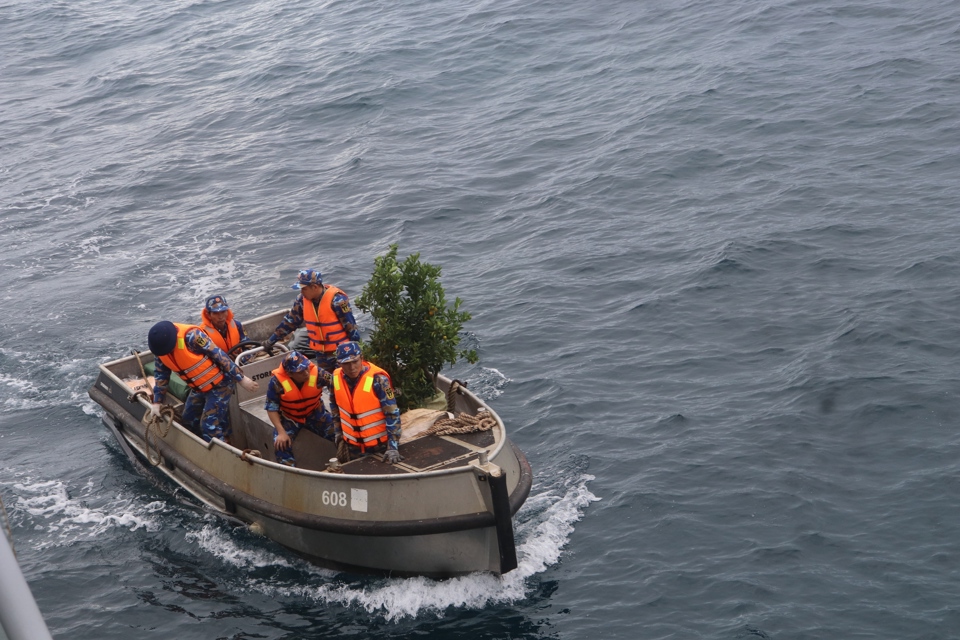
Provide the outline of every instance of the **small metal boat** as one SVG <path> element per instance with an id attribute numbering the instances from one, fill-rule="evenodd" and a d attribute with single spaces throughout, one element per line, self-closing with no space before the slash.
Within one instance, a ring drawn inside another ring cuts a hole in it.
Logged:
<path id="1" fill-rule="evenodd" d="M 503 423 L 493 410 L 468 390 L 455 385 L 447 400 L 453 412 L 495 419 L 491 430 L 465 434 L 416 436 L 406 424 L 415 411 L 403 415 L 404 435 L 400 447 L 404 462 L 388 465 L 376 454 L 338 465 L 328 464 L 337 455 L 333 444 L 303 429 L 293 443 L 297 469 L 274 462 L 273 429 L 263 408 L 266 384 L 282 353 L 241 366 L 246 375 L 261 382 L 259 391 L 251 394 L 238 386 L 230 405 L 231 444 L 217 440 L 207 443 L 174 420 L 166 430 L 152 422 L 147 395 L 152 379 L 145 380 L 138 359 L 148 366 L 154 359 L 149 352 L 104 363 L 88 395 L 104 409 L 103 422 L 138 469 L 160 472 L 212 510 L 230 519 L 237 520 L 322 566 L 349 572 L 446 577 L 475 572 L 505 573 L 517 567 L 512 518 L 529 495 L 532 483 L 531 469 L 524 455 L 507 437 Z M 257 342 L 267 339 L 285 312 L 280 311 L 243 323 L 248 337 Z M 437 390 L 448 394 L 452 381 L 440 376 Z M 174 401 L 177 417 L 182 402 Z"/>

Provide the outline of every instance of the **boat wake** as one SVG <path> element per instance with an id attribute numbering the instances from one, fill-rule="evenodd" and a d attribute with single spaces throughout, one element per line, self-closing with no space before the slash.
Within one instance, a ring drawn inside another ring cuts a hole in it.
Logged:
<path id="1" fill-rule="evenodd" d="M 335 605 L 366 612 L 392 622 L 424 615 L 442 617 L 450 609 L 481 609 L 490 605 L 516 603 L 528 597 L 537 584 L 531 578 L 557 564 L 577 522 L 591 502 L 599 500 L 586 486 L 594 477 L 582 471 L 556 486 L 531 495 L 515 518 L 518 568 L 503 576 L 478 573 L 440 581 L 422 577 L 374 579 L 349 575 L 313 566 L 279 547 L 264 546 L 264 540 L 243 527 L 235 528 L 207 513 L 197 529 L 185 533 L 185 537 L 199 553 L 207 553 L 236 572 L 237 589 L 254 591 L 273 597 L 312 601 L 324 606 Z M 36 531 L 32 544 L 35 549 L 69 545 L 94 538 L 109 530 L 155 532 L 170 529 L 168 519 L 174 516 L 182 526 L 181 507 L 161 501 L 145 502 L 117 495 L 105 499 L 92 480 L 79 489 L 70 490 L 62 480 L 38 480 L 17 473 L 18 478 L 2 483 L 13 491 L 16 500 L 6 505 L 15 526 Z"/>
<path id="2" fill-rule="evenodd" d="M 378 615 L 391 622 L 424 614 L 440 617 L 450 608 L 480 609 L 490 605 L 521 601 L 528 596 L 532 586 L 529 579 L 557 563 L 576 523 L 590 503 L 600 499 L 590 492 L 586 484 L 595 478 L 585 473 L 571 479 L 562 486 L 531 495 L 516 517 L 518 568 L 505 575 L 475 574 L 439 581 L 427 578 L 350 579 L 336 572 L 305 565 L 299 566 L 301 578 L 293 582 L 286 580 L 247 578 L 245 586 L 273 597 L 292 597 L 365 610 L 369 614 Z M 291 567 L 291 562 L 276 554 L 251 548 L 246 544 L 235 540 L 218 526 L 207 525 L 199 532 L 190 534 L 199 546 L 234 567 L 244 570 L 267 567 Z"/>
<path id="3" fill-rule="evenodd" d="M 165 503 L 159 501 L 143 504 L 134 499 L 116 498 L 100 506 L 90 506 L 89 502 L 94 502 L 99 499 L 92 482 L 87 484 L 76 498 L 70 497 L 65 483 L 57 480 L 37 481 L 27 480 L 10 484 L 16 496 L 10 514 L 13 521 L 30 520 L 30 529 L 43 531 L 50 534 L 38 543 L 38 548 L 67 544 L 82 538 L 93 538 L 114 527 L 126 528 L 131 531 L 142 529 L 149 531 L 157 531 L 162 527 L 158 515 L 166 508 Z"/>

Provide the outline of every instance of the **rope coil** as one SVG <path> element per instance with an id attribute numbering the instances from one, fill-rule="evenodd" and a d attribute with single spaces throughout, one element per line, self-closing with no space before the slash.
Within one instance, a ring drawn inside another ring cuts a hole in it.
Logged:
<path id="1" fill-rule="evenodd" d="M 424 431 L 422 435 L 449 435 L 471 433 L 492 430 L 496 425 L 496 420 L 489 414 L 471 415 L 463 413 L 455 413 L 456 396 L 461 393 L 461 388 L 466 388 L 468 383 L 454 379 L 451 383 L 446 396 L 447 401 L 446 412 L 454 417 L 438 419 L 431 427 Z"/>
<path id="2" fill-rule="evenodd" d="M 474 416 L 462 413 L 460 413 L 452 418 L 443 418 L 439 419 L 428 429 L 424 433 L 424 435 L 448 435 L 469 433 L 485 431 L 493 429 L 496 424 L 496 420 L 490 415 L 478 415 Z"/>

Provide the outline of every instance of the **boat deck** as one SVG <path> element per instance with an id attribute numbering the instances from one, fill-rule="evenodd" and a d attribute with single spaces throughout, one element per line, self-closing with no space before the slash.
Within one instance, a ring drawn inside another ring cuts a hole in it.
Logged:
<path id="1" fill-rule="evenodd" d="M 356 459 L 342 465 L 345 473 L 360 475 L 388 475 L 417 473 L 446 469 L 468 465 L 471 461 L 479 459 L 481 453 L 491 451 L 496 445 L 496 434 L 492 430 L 465 434 L 447 435 L 420 435 L 410 438 L 405 435 L 401 440 L 400 450 L 404 460 L 396 465 L 384 464 L 380 455 L 376 454 Z M 254 445 L 251 441 L 248 446 L 259 449 L 268 459 L 272 459 L 272 427 L 269 422 L 262 398 L 256 397 L 240 404 L 248 440 L 264 440 Z M 297 459 L 297 466 L 304 469 L 325 470 L 328 459 L 333 456 L 332 446 L 314 434 L 304 429 L 294 441 L 294 452 Z M 251 437 L 253 433 L 259 434 L 261 438 Z"/>
<path id="2" fill-rule="evenodd" d="M 395 465 L 383 463 L 381 455 L 375 453 L 343 464 L 344 473 L 360 475 L 391 475 L 420 473 L 466 466 L 483 454 L 492 455 L 504 439 L 503 427 L 498 417 L 496 426 L 491 431 L 441 436 L 420 434 L 438 418 L 411 413 L 401 416 L 403 427 L 399 451 L 405 460 Z M 276 461 L 273 445 L 273 428 L 264 409 L 264 397 L 266 384 L 274 368 L 279 365 L 282 352 L 268 358 L 253 361 L 242 367 L 246 375 L 260 382 L 260 389 L 252 393 L 238 387 L 231 402 L 230 419 L 233 432 L 229 443 L 241 450 L 256 450 L 264 460 Z M 319 471 L 325 470 L 330 459 L 337 455 L 333 443 L 303 429 L 293 441 L 293 451 L 298 468 Z M 123 403 L 128 394 L 138 391 L 150 392 L 153 382 L 152 376 L 144 379 L 135 358 L 129 356 L 105 365 L 123 386 L 114 390 L 112 380 L 101 381 L 102 388 Z M 261 340 L 271 332 L 284 313 L 279 311 L 243 324 L 249 337 Z M 458 392 L 453 399 L 453 411 L 473 415 L 486 410 L 476 399 Z M 179 420 L 183 405 L 171 392 L 167 397 L 167 403 L 173 406 Z M 142 355 L 143 364 L 149 367 L 154 355 L 147 352 Z M 445 393 L 449 388 L 449 381 L 442 379 L 439 389 Z M 329 392 L 323 392 L 324 402 L 329 407 Z M 296 344 L 299 339 L 294 336 L 289 342 Z"/>
<path id="3" fill-rule="evenodd" d="M 400 447 L 404 460 L 397 465 L 386 465 L 380 461 L 380 456 L 369 456 L 343 464 L 345 473 L 362 475 L 375 474 L 387 474 L 416 473 L 465 466 L 472 460 L 478 460 L 480 452 L 492 447 L 494 443 L 494 435 L 488 431 L 479 433 L 444 436 L 427 435 L 405 443 Z"/>

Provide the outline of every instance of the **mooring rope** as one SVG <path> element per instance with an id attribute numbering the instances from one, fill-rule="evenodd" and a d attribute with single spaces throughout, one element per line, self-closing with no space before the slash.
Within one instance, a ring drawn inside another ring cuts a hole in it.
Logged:
<path id="1" fill-rule="evenodd" d="M 260 458 L 262 459 L 262 453 L 257 449 L 248 449 L 243 450 L 239 456 L 241 460 L 246 462 L 252 466 L 254 464 L 252 460 L 253 457 Z"/>
<path id="2" fill-rule="evenodd" d="M 341 464 L 345 464 L 351 461 L 351 457 L 350 453 L 349 448 L 345 440 L 341 438 L 338 444 L 337 449 L 337 459 Z"/>
<path id="3" fill-rule="evenodd" d="M 446 411 L 451 414 L 455 413 L 456 394 L 462 386 L 465 389 L 468 383 L 453 379 L 446 395 Z"/>
<path id="4" fill-rule="evenodd" d="M 159 439 L 165 438 L 168 434 L 174 418 L 174 408 L 168 405 L 163 405 L 160 410 L 160 415 L 151 415 L 150 419 L 145 426 L 145 444 L 148 461 L 154 466 L 159 466 L 162 460 L 159 448 Z M 156 452 L 156 460 L 154 460 L 151 450 L 151 432 L 153 436 L 154 443 L 153 448 Z"/>

